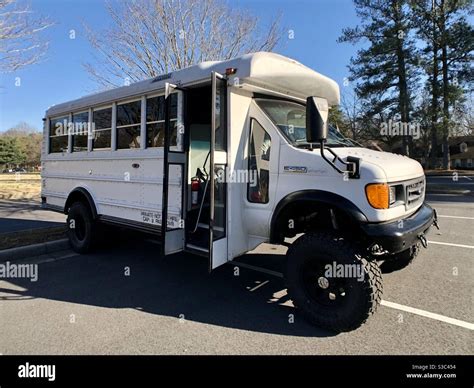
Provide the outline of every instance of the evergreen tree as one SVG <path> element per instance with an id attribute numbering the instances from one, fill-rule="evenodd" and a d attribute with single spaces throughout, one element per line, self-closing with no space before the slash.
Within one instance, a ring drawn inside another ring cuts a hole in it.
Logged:
<path id="1" fill-rule="evenodd" d="M 431 105 L 429 109 L 431 138 L 431 167 L 437 167 L 437 158 L 438 144 L 442 143 L 443 155 L 443 168 L 450 169 L 449 143 L 449 136 L 456 123 L 452 120 L 457 116 L 455 111 L 462 111 L 466 92 L 472 89 L 473 71 L 470 65 L 472 63 L 474 46 L 474 34 L 472 26 L 466 21 L 466 15 L 472 11 L 472 3 L 468 0 L 417 0 L 411 2 L 414 22 L 417 27 L 418 36 L 425 44 L 421 51 L 422 57 L 422 64 L 428 78 L 426 88 L 431 96 Z"/>
<path id="2" fill-rule="evenodd" d="M 2 136 L 0 139 L 0 164 L 15 165 L 23 163 L 25 161 L 26 157 L 21 148 L 21 147 L 16 139 Z"/>
<path id="3" fill-rule="evenodd" d="M 416 83 L 417 71 L 416 64 L 417 60 L 414 40 L 412 36 L 412 21 L 410 15 L 410 8 L 407 0 L 354 0 L 357 14 L 362 22 L 360 26 L 344 29 L 339 41 L 350 43 L 368 42 L 370 46 L 359 50 L 356 57 L 351 59 L 349 68 L 351 75 L 350 79 L 358 82 L 356 92 L 359 98 L 367 102 L 365 115 L 370 116 L 381 116 L 390 119 L 409 123 L 412 106 L 411 101 L 412 88 Z M 403 152 L 409 156 L 411 139 L 407 136 L 403 136 Z"/>
<path id="4" fill-rule="evenodd" d="M 442 72 L 443 98 L 443 121 L 442 125 L 443 147 L 443 167 L 448 170 L 450 166 L 449 142 L 450 128 L 453 124 L 451 120 L 451 111 L 454 109 L 456 102 L 462 100 L 463 94 L 463 90 L 462 85 L 467 82 L 472 85 L 472 79 L 473 71 L 471 65 L 473 57 L 472 53 L 474 49 L 474 32 L 472 26 L 465 20 L 465 11 L 472 6 L 471 1 L 459 0 L 440 0 L 439 7 L 439 22 Z"/>
<path id="5" fill-rule="evenodd" d="M 328 119 L 329 125 L 331 125 L 338 129 L 344 136 L 348 137 L 352 136 L 350 124 L 347 118 L 344 113 L 339 106 L 333 106 L 329 111 Z"/>

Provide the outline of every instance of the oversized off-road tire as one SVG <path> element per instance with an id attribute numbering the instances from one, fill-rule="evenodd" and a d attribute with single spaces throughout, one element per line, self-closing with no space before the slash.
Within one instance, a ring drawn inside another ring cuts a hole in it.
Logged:
<path id="1" fill-rule="evenodd" d="M 91 212 L 88 206 L 81 202 L 74 202 L 69 209 L 67 219 L 67 233 L 71 247 L 75 252 L 82 253 L 90 252 L 95 247 L 98 238 L 97 233 L 97 227 L 96 223 L 93 219 Z"/>
<path id="2" fill-rule="evenodd" d="M 420 244 L 416 244 L 408 249 L 399 253 L 392 255 L 382 262 L 380 266 L 382 273 L 389 273 L 397 271 L 405 268 L 413 262 L 418 255 L 420 251 Z"/>
<path id="3" fill-rule="evenodd" d="M 302 236 L 291 245 L 287 253 L 286 280 L 289 295 L 295 305 L 309 322 L 317 326 L 337 332 L 354 330 L 363 324 L 375 311 L 381 300 L 382 292 L 382 277 L 378 264 L 374 261 L 369 261 L 360 254 L 354 245 L 343 239 L 327 233 L 310 233 Z M 338 277 L 337 268 L 347 268 L 342 277 Z M 347 276 L 351 270 L 353 276 Z M 332 266 L 331 273 L 328 266 Z"/>

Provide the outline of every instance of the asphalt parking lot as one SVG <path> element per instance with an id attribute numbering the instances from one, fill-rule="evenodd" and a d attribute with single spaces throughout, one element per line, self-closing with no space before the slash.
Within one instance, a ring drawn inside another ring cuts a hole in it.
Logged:
<path id="1" fill-rule="evenodd" d="M 0 234 L 5 233 L 9 233 L 28 230 L 39 229 L 64 225 L 66 217 L 64 214 L 48 211 L 41 209 L 40 204 L 34 201 L 6 200 L 0 200 Z"/>
<path id="2" fill-rule="evenodd" d="M 29 258 L 26 262 L 39 264 L 39 276 L 36 282 L 25 279 L 0 281 L 0 353 L 7 355 L 20 354 L 334 354 L 472 354 L 474 350 L 472 331 L 474 327 L 472 290 L 474 281 L 474 197 L 435 195 L 427 199 L 438 210 L 441 232 L 432 229 L 428 238 L 430 244 L 411 266 L 401 271 L 384 275 L 384 289 L 383 302 L 374 316 L 358 330 L 338 335 L 310 326 L 298 315 L 287 296 L 280 272 L 285 248 L 265 245 L 239 259 L 239 268 L 233 262 L 208 275 L 205 259 L 187 254 L 179 254 L 163 258 L 158 255 L 159 247 L 152 243 L 134 239 L 122 242 L 113 248 L 82 256 L 66 251 L 47 257 Z"/>
<path id="3" fill-rule="evenodd" d="M 467 174 L 460 172 L 455 172 L 451 174 L 443 175 L 427 176 L 426 178 L 428 185 L 436 186 L 441 187 L 448 188 L 452 190 L 460 190 L 458 191 L 466 190 L 466 191 L 474 189 L 474 177 L 471 173 Z"/>

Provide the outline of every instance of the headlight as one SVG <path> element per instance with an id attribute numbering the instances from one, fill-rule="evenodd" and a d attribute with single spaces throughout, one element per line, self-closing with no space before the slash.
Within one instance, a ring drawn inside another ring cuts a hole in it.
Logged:
<path id="1" fill-rule="evenodd" d="M 376 183 L 378 184 L 371 184 L 367 185 L 365 189 L 368 202 L 373 207 L 377 209 L 389 209 L 390 191 L 388 184 L 382 184 Z"/>
<path id="2" fill-rule="evenodd" d="M 395 203 L 396 201 L 396 186 L 390 186 L 389 189 L 389 205 L 391 205 Z"/>

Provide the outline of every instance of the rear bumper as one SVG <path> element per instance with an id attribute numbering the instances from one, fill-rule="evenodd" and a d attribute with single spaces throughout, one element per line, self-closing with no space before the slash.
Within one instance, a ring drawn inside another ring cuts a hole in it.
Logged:
<path id="1" fill-rule="evenodd" d="M 415 213 L 406 218 L 386 223 L 371 223 L 361 224 L 361 227 L 371 245 L 376 244 L 380 246 L 384 250 L 391 254 L 397 253 L 405 250 L 416 244 L 425 235 L 436 220 L 436 213 L 428 204 L 424 203 Z"/>

